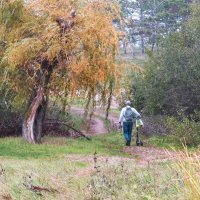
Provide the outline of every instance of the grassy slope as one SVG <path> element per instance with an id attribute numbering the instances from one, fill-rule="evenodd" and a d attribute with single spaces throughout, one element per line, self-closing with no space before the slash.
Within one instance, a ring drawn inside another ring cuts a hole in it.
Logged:
<path id="1" fill-rule="evenodd" d="M 122 152 L 124 144 L 121 134 L 113 133 L 113 134 L 94 137 L 91 142 L 81 138 L 76 140 L 61 138 L 45 138 L 43 144 L 39 145 L 28 144 L 19 138 L 10 138 L 0 139 L 0 161 L 1 167 L 6 171 L 0 174 L 0 199 L 5 199 L 9 197 L 13 199 L 32 199 L 91 199 L 137 199 L 141 200 L 162 199 L 185 199 L 183 191 L 182 182 L 173 163 L 169 162 L 153 164 L 150 166 L 138 166 L 135 160 L 127 160 L 127 154 Z M 87 161 L 88 156 L 93 157 L 94 151 L 98 152 L 98 156 L 103 155 L 112 160 L 108 164 L 98 160 L 97 166 L 100 166 L 100 173 L 95 173 L 94 168 L 94 164 Z M 31 184 L 45 188 L 58 190 L 56 192 L 40 192 L 31 190 L 27 185 Z M 113 154 L 117 158 L 125 158 L 122 161 L 112 158 Z"/>

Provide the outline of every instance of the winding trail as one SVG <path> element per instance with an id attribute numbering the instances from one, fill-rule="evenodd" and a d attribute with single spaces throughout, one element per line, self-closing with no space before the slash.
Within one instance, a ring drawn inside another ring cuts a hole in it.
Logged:
<path id="1" fill-rule="evenodd" d="M 96 109 L 93 116 L 91 120 L 88 119 L 88 124 L 86 130 L 83 130 L 84 133 L 88 135 L 96 135 L 105 134 L 109 132 L 109 127 L 107 126 L 106 125 L 104 120 L 105 116 L 103 112 L 99 109 Z M 110 113 L 109 117 L 109 121 L 113 124 L 117 124 L 118 120 L 118 118 L 115 114 L 111 113 Z M 72 109 L 71 107 L 72 112 L 83 116 L 84 114 L 84 109 L 80 108 L 77 108 L 73 107 Z"/>
<path id="2" fill-rule="evenodd" d="M 176 159 L 178 154 L 177 152 L 172 151 L 168 151 L 164 149 L 151 146 L 140 147 L 134 146 L 134 143 L 133 146 L 128 147 L 124 147 L 122 150 L 130 155 L 130 158 L 118 157 L 99 157 L 99 161 L 102 162 L 107 162 L 104 160 L 109 160 L 113 162 L 114 163 L 119 164 L 125 162 L 130 162 L 137 165 L 141 167 L 146 167 L 150 165 L 150 164 L 154 164 L 167 161 Z M 88 130 L 82 131 L 87 135 L 97 135 L 109 133 L 109 128 L 105 125 L 104 120 L 104 114 L 102 110 L 100 109 L 96 109 L 93 116 L 92 120 L 88 120 L 90 125 Z M 83 158 L 83 156 L 77 156 L 79 155 L 71 157 L 69 158 L 73 160 L 73 159 L 77 160 L 82 161 L 82 159 L 90 163 L 93 162 L 93 158 L 88 156 Z M 109 118 L 110 122 L 113 122 L 110 124 L 118 124 L 118 118 L 117 114 L 113 113 L 110 113 Z M 72 111 L 80 115 L 83 115 L 84 111 L 80 108 L 72 108 Z"/>

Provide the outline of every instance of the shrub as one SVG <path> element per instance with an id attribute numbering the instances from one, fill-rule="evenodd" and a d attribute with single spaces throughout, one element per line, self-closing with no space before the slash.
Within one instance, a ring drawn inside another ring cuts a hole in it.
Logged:
<path id="1" fill-rule="evenodd" d="M 166 114 L 178 117 L 180 109 L 187 116 L 195 113 L 195 110 L 200 110 L 200 105 L 199 100 L 200 92 L 199 88 L 200 82 L 200 50 L 199 46 L 200 42 L 200 6 L 196 4 L 192 11 L 192 15 L 188 22 L 184 24 L 183 28 L 175 33 L 171 34 L 163 40 L 159 51 L 153 53 L 149 53 L 149 59 L 145 66 L 144 77 L 135 83 L 135 79 L 133 76 L 132 80 L 134 87 L 132 87 L 133 91 L 133 97 L 137 106 L 143 108 L 147 113 L 154 114 Z"/>
<path id="2" fill-rule="evenodd" d="M 146 116 L 142 117 L 143 123 L 144 121 L 144 126 L 141 130 L 141 132 L 142 134 L 147 136 L 151 136 L 156 134 L 157 135 L 163 135 L 167 134 L 166 120 L 165 117 L 164 117 L 160 115 L 155 116 L 151 115 L 153 116 Z"/>
<path id="3" fill-rule="evenodd" d="M 17 103 L 20 103 L 15 100 L 15 96 L 16 97 L 12 90 L 6 90 L 1 88 L 0 91 L 0 137 L 2 137 L 14 135 L 15 136 L 20 134 L 21 133 L 22 119 L 23 107 L 22 105 L 18 106 Z"/>
<path id="4" fill-rule="evenodd" d="M 173 117 L 171 117 L 167 119 L 167 125 L 169 129 L 170 133 L 173 138 L 181 143 L 185 143 L 188 146 L 198 146 L 200 143 L 200 122 L 195 122 L 195 121 L 191 119 L 191 120 L 185 117 L 180 121 Z"/>

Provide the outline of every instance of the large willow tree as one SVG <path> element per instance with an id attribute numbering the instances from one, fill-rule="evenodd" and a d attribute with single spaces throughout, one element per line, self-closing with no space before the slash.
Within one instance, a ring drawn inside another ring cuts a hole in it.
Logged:
<path id="1" fill-rule="evenodd" d="M 66 82 L 70 82 L 70 90 L 73 91 L 84 86 L 92 91 L 96 90 L 97 85 L 102 84 L 114 75 L 115 69 L 114 59 L 117 41 L 117 35 L 112 25 L 113 20 L 117 14 L 117 7 L 109 1 L 88 1 L 52 0 L 37 0 L 31 1 L 13 0 L 2 0 L 0 7 L 0 67 L 5 73 L 10 86 L 13 90 L 20 91 L 26 96 L 27 104 L 27 109 L 23 120 L 22 133 L 25 140 L 32 143 L 37 143 L 41 142 L 42 128 L 48 100 L 49 92 L 55 95 L 57 92 L 61 92 L 65 90 Z"/>

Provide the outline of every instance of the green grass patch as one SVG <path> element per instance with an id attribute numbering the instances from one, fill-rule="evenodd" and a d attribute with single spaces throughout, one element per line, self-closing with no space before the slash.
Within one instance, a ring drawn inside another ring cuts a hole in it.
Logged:
<path id="1" fill-rule="evenodd" d="M 71 154 L 92 155 L 95 151 L 101 155 L 118 155 L 122 156 L 126 155 L 122 151 L 124 144 L 123 138 L 121 134 L 117 133 L 110 134 L 98 136 L 94 136 L 90 142 L 84 138 L 75 139 L 65 138 L 49 137 L 43 138 L 43 143 L 35 145 L 34 144 L 30 144 L 25 141 L 21 138 L 4 138 L 0 139 L 0 156 L 8 157 L 13 158 L 26 158 L 24 159 L 32 158 L 36 159 L 41 158 L 49 158 L 65 154 Z"/>
<path id="2" fill-rule="evenodd" d="M 156 135 L 145 139 L 145 142 L 150 146 L 152 145 L 157 147 L 169 149 L 179 150 L 183 149 L 183 145 L 180 145 L 180 142 L 176 142 L 178 141 L 169 136 L 160 136 Z"/>
<path id="3" fill-rule="evenodd" d="M 21 138 L 12 138 L 14 137 L 6 138 L 0 138 L 0 156 L 2 157 L 24 159 L 30 159 L 51 158 L 56 157 L 61 155 L 72 154 L 89 155 L 93 155 L 96 151 L 99 155 L 118 156 L 126 156 L 124 157 L 130 156 L 123 152 L 124 144 L 124 139 L 122 133 L 113 133 L 109 134 L 96 136 L 93 136 L 91 141 L 89 141 L 84 138 L 72 139 L 73 138 L 51 137 L 47 137 L 43 138 L 43 144 L 32 144 L 28 143 Z M 144 143 L 144 148 L 149 146 L 153 146 L 161 148 L 180 150 L 183 149 L 183 145 L 181 145 L 174 140 L 168 136 L 153 136 L 149 138 L 142 136 L 140 137 Z M 132 145 L 135 145 L 135 133 L 134 135 Z M 197 150 L 193 148 L 189 148 L 189 150 Z"/>

